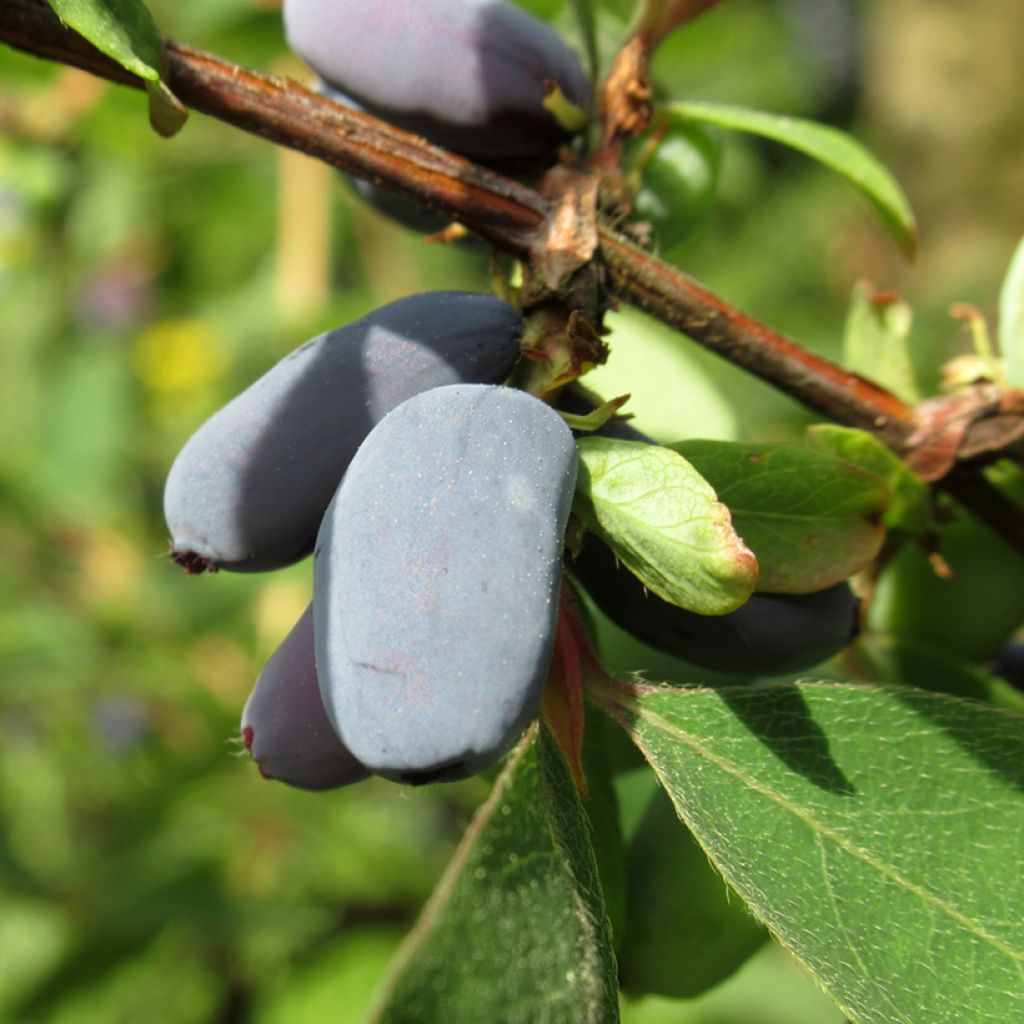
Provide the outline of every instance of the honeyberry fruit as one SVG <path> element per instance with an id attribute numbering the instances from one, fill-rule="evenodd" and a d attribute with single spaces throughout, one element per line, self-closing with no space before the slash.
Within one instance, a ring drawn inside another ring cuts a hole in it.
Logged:
<path id="1" fill-rule="evenodd" d="M 636 217 L 651 224 L 661 248 L 670 249 L 688 240 L 707 218 L 718 186 L 721 157 L 719 143 L 700 125 L 673 120 L 666 125 L 660 139 L 637 143 L 631 177 L 638 179 L 633 209 Z"/>
<path id="2" fill-rule="evenodd" d="M 243 742 L 264 776 L 298 788 L 317 791 L 348 785 L 366 778 L 370 774 L 337 737 L 326 714 L 318 685 L 315 661 L 312 606 L 310 606 L 272 655 L 259 677 L 243 711 L 241 725 Z"/>
<path id="3" fill-rule="evenodd" d="M 325 707 L 339 737 L 364 766 L 382 776 L 413 783 L 458 779 L 484 770 L 506 751 L 537 711 L 553 648 L 563 539 L 577 471 L 576 444 L 560 416 L 540 401 L 518 390 L 489 386 L 447 386 L 414 397 L 389 414 L 367 438 L 352 461 L 321 526 L 314 562 L 314 598 L 318 673 Z"/>
<path id="4" fill-rule="evenodd" d="M 412 395 L 438 386 L 465 381 L 498 383 L 508 375 L 518 356 L 522 323 L 517 310 L 493 296 L 461 292 L 430 292 L 397 300 L 350 324 L 322 334 L 291 353 L 208 420 L 184 446 L 170 469 L 164 493 L 164 513 L 172 538 L 172 559 L 191 572 L 220 569 L 255 571 L 274 569 L 301 559 L 312 550 L 321 519 L 353 454 L 369 432 L 386 414 Z"/>
<path id="5" fill-rule="evenodd" d="M 845 581 L 820 591 L 798 595 L 755 592 L 738 610 L 722 616 L 703 616 L 678 607 L 648 592 L 640 580 L 618 563 L 610 550 L 594 536 L 589 534 L 569 568 L 601 610 L 617 624 L 651 646 L 676 657 L 712 670 L 753 676 L 789 674 L 816 665 L 848 645 L 856 636 L 858 601 Z"/>
<path id="6" fill-rule="evenodd" d="M 570 135 L 543 103 L 555 84 L 570 102 L 581 108 L 589 107 L 589 84 L 575 56 L 547 24 L 512 4 L 496 0 L 284 0 L 283 15 L 287 44 L 328 84 L 349 96 L 373 115 L 463 155 L 485 161 L 544 157 Z"/>

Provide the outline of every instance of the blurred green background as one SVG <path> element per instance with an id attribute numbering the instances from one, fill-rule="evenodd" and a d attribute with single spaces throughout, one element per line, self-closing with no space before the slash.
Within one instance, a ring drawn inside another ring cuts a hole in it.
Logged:
<path id="1" fill-rule="evenodd" d="M 411 924 L 488 785 L 484 779 L 411 791 L 375 779 L 345 791 L 313 796 L 263 781 L 239 751 L 237 718 L 260 667 L 309 601 L 309 565 L 265 576 L 184 577 L 167 562 L 161 481 L 177 449 L 204 418 L 302 340 L 401 295 L 429 288 L 487 288 L 487 259 L 478 249 L 429 244 L 358 204 L 330 170 L 194 113 L 181 135 L 167 142 L 149 133 L 142 96 L 0 47 L 0 782 L 0 1021 L 343 1024 L 359 1020 L 396 943 Z M 722 187 L 710 222 L 672 258 L 732 301 L 821 352 L 836 353 L 849 293 L 860 277 L 901 292 L 915 305 L 915 358 L 925 381 L 969 340 L 947 311 L 951 301 L 970 301 L 993 319 L 1000 276 L 1024 227 L 1018 4 L 1012 0 L 934 6 L 923 0 L 731 0 L 667 43 L 654 65 L 664 95 L 729 101 L 828 120 L 856 132 L 900 177 L 919 215 L 923 247 L 915 265 L 904 264 L 865 204 L 844 183 L 797 156 L 741 136 L 725 137 Z M 691 435 L 761 439 L 791 436 L 807 420 L 800 408 L 638 315 L 611 315 L 613 358 L 593 379 L 608 394 L 632 391 L 639 426 L 666 440 Z M 768 946 L 729 982 L 691 1004 L 648 999 L 625 1005 L 632 1024 L 829 1024 L 843 1019 L 781 951 Z M 273 0 L 162 0 L 151 5 L 165 34 L 260 69 L 303 76 L 302 66 L 286 52 Z M 600 43 L 609 52 L 622 33 L 629 3 L 601 7 Z M 578 44 L 569 4 L 525 2 Z M 635 821 L 647 789 L 626 784 L 625 813 Z"/>

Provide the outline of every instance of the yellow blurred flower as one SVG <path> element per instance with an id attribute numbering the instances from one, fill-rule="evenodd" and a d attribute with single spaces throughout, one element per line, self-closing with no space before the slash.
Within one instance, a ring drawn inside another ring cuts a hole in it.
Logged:
<path id="1" fill-rule="evenodd" d="M 206 389 L 223 377 L 229 364 L 224 337 L 210 321 L 196 318 L 180 318 L 161 322 L 144 330 L 136 341 L 134 348 L 134 365 L 146 389 L 159 398 L 173 398 L 191 396 Z"/>

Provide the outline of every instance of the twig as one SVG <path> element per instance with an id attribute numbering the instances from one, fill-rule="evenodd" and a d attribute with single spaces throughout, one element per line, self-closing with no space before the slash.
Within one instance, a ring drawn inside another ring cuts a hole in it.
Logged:
<path id="1" fill-rule="evenodd" d="M 806 406 L 839 423 L 868 430 L 900 453 L 915 427 L 915 409 L 885 389 L 805 349 L 783 335 L 733 307 L 681 271 L 666 264 L 624 239 L 620 234 L 602 228 L 600 234 L 601 252 L 609 269 L 612 288 L 617 295 L 802 402 Z"/>
<path id="2" fill-rule="evenodd" d="M 364 114 L 351 111 L 288 80 L 266 76 L 180 44 L 167 43 L 169 86 L 186 105 L 283 146 L 301 151 L 452 217 L 503 251 L 528 258 L 549 231 L 550 204 L 535 191 Z M 601 227 L 600 238 L 613 292 L 839 423 L 866 428 L 877 434 L 894 433 L 892 422 L 911 423 L 914 411 L 888 392 L 799 347 L 770 328 L 737 311 L 692 280 L 637 247 L 611 228 Z M 36 0 L 5 0 L 0 5 L 0 39 L 28 52 L 77 66 L 102 77 L 138 88 L 140 81 L 100 53 L 78 35 L 62 27 L 47 5 Z"/>

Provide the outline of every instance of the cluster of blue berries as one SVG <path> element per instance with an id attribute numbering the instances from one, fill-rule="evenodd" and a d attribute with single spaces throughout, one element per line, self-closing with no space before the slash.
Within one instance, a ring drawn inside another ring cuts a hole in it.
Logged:
<path id="1" fill-rule="evenodd" d="M 485 769 L 506 752 L 538 710 L 555 640 L 563 544 L 576 478 L 576 442 L 561 416 L 541 400 L 504 385 L 521 354 L 522 317 L 511 305 L 489 295 L 442 291 L 409 296 L 301 345 L 206 422 L 185 445 L 169 471 L 164 498 L 173 560 L 187 571 L 268 571 L 314 554 L 314 600 L 263 670 L 241 717 L 244 742 L 265 775 L 302 788 L 326 790 L 373 774 L 412 783 L 458 779 Z M 541 166 L 570 135 L 565 122 L 548 111 L 552 96 L 582 112 L 590 106 L 590 86 L 572 54 L 547 25 L 502 0 L 284 0 L 285 31 L 291 47 L 317 72 L 327 93 L 461 154 L 506 170 Z M 756 595 L 734 614 L 706 619 L 651 597 L 595 537 L 587 537 L 569 570 L 608 615 L 653 645 L 708 668 L 767 675 L 814 663 L 849 642 L 853 627 L 853 598 L 845 584 L 817 596 Z M 367 199 L 384 203 L 383 194 L 368 185 Z"/>
<path id="2" fill-rule="evenodd" d="M 577 447 L 559 413 L 524 392 L 500 386 L 519 356 L 520 316 L 510 305 L 484 294 L 439 292 L 412 296 L 312 340 L 293 352 L 206 422 L 186 444 L 168 474 L 164 510 L 172 535 L 172 558 L 187 569 L 271 570 L 314 552 L 314 602 L 268 663 L 243 714 L 243 739 L 266 775 L 317 790 L 354 781 L 370 772 L 410 783 L 461 778 L 493 764 L 536 714 L 554 643 L 562 544 L 575 482 Z"/>

